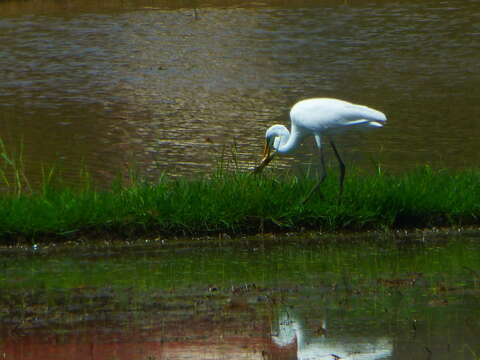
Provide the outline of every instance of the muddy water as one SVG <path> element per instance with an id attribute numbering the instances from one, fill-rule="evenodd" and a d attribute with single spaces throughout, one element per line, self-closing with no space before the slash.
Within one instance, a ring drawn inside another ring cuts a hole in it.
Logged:
<path id="1" fill-rule="evenodd" d="M 348 135 L 339 140 L 348 163 L 371 168 L 372 161 L 390 169 L 402 170 L 424 163 L 442 167 L 463 167 L 478 164 L 480 125 L 475 119 L 479 112 L 478 89 L 480 83 L 479 70 L 480 3 L 474 0 L 420 1 L 294 1 L 290 2 L 268 1 L 253 4 L 231 1 L 214 1 L 202 7 L 195 1 L 131 2 L 115 1 L 63 3 L 54 1 L 13 1 L 0 2 L 0 131 L 9 151 L 18 153 L 22 143 L 25 171 L 33 182 L 40 178 L 41 167 L 54 165 L 71 183 L 78 180 L 79 168 L 86 166 L 100 182 L 107 183 L 133 165 L 143 174 L 155 177 L 163 171 L 174 175 L 202 173 L 214 167 L 224 150 L 229 158 L 232 144 L 237 143 L 236 155 L 238 167 L 248 167 L 259 158 L 265 128 L 272 123 L 288 123 L 288 110 L 297 100 L 308 97 L 329 96 L 369 105 L 386 112 L 391 121 L 386 128 L 367 135 Z M 311 164 L 312 143 L 308 143 L 300 152 L 300 160 L 287 159 L 279 162 L 280 168 Z"/>
<path id="2" fill-rule="evenodd" d="M 478 359 L 480 324 L 480 249 L 478 235 L 452 237 L 426 241 L 420 238 L 406 244 L 387 239 L 353 240 L 344 239 L 335 245 L 327 238 L 240 239 L 234 244 L 213 242 L 181 245 L 158 241 L 127 246 L 99 246 L 95 248 L 54 248 L 4 249 L 1 253 L 0 355 L 4 359 L 314 359 L 332 359 L 337 356 L 346 359 Z"/>

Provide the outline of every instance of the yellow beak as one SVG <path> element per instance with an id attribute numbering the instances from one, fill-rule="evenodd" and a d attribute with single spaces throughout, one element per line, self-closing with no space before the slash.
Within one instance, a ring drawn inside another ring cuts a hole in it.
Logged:
<path id="1" fill-rule="evenodd" d="M 271 149 L 268 141 L 266 139 L 264 149 L 262 162 L 270 155 Z"/>
<path id="2" fill-rule="evenodd" d="M 271 149 L 268 141 L 266 141 L 265 144 L 263 155 L 261 162 L 253 171 L 254 174 L 259 174 L 271 161 L 274 158 L 275 152 L 271 154 Z"/>

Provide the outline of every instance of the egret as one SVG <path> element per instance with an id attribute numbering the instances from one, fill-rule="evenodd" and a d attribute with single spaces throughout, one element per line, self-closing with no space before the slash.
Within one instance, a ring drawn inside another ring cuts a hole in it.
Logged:
<path id="1" fill-rule="evenodd" d="M 325 179 L 327 175 L 322 144 L 322 136 L 328 140 L 338 161 L 340 170 L 339 185 L 339 194 L 342 195 L 345 172 L 345 165 L 341 158 L 333 140 L 334 135 L 350 129 L 371 128 L 378 128 L 383 126 L 387 119 L 384 113 L 366 106 L 354 104 L 342 100 L 330 98 L 312 98 L 297 102 L 290 110 L 291 128 L 290 132 L 284 125 L 274 125 L 267 129 L 265 137 L 266 141 L 262 161 L 254 170 L 254 173 L 260 173 L 271 161 L 277 153 L 281 155 L 288 154 L 298 148 L 304 138 L 310 135 L 314 136 L 316 144 L 320 152 L 320 159 L 322 167 L 322 175 L 303 202 L 307 201 Z"/>

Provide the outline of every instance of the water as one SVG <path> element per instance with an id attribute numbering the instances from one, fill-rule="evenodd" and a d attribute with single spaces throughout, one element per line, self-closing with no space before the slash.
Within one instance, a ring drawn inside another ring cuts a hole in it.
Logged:
<path id="1" fill-rule="evenodd" d="M 480 82 L 479 68 L 480 4 L 474 0 L 427 1 L 389 1 L 327 2 L 295 1 L 287 5 L 275 1 L 250 4 L 216 1 L 211 6 L 195 9 L 197 2 L 88 2 L 67 5 L 52 1 L 8 1 L 0 3 L 0 134 L 10 152 L 22 152 L 26 175 L 34 183 L 40 179 L 42 166 L 56 166 L 68 183 L 78 181 L 80 168 L 86 167 L 98 182 L 107 184 L 133 166 L 143 175 L 153 178 L 164 172 L 174 175 L 192 175 L 210 171 L 222 155 L 229 159 L 234 142 L 238 167 L 247 168 L 260 158 L 265 128 L 274 123 L 288 124 L 288 110 L 298 99 L 321 96 L 336 97 L 371 106 L 385 112 L 389 118 L 389 126 L 369 134 L 350 134 L 340 139 L 340 148 L 349 165 L 373 168 L 372 161 L 397 172 L 427 163 L 436 167 L 462 168 L 478 164 L 480 126 L 475 119 L 480 110 L 477 93 Z M 299 160 L 288 158 L 276 162 L 280 168 L 304 168 L 312 163 L 313 142 L 308 142 L 300 152 Z"/>
<path id="2" fill-rule="evenodd" d="M 0 303 L 0 356 L 5 359 L 157 359 L 333 359 L 334 355 L 346 359 L 478 359 L 480 352 L 478 337 L 480 329 L 480 257 L 478 234 L 398 242 L 390 238 L 350 239 L 321 237 L 302 237 L 239 239 L 232 243 L 223 241 L 171 243 L 161 240 L 130 245 L 58 246 L 43 247 L 39 245 L 25 249 L 3 249 L 0 253 Z"/>

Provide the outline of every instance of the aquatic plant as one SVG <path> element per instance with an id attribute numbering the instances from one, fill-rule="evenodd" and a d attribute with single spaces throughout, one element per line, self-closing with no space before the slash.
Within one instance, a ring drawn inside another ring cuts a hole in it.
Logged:
<path id="1" fill-rule="evenodd" d="M 315 184 L 315 178 L 290 176 L 277 177 L 272 172 L 259 177 L 247 172 L 220 170 L 208 177 L 190 179 L 161 176 L 155 184 L 137 178 L 127 185 L 117 182 L 108 190 L 98 190 L 87 181 L 81 188 L 72 188 L 52 179 L 50 172 L 40 190 L 20 191 L 21 187 L 15 183 L 13 190 L 0 195 L 0 235 L 3 240 L 22 239 L 29 240 L 51 236 L 61 239 L 92 233 L 124 237 L 146 234 L 179 235 L 203 235 L 221 233 L 237 234 L 308 229 L 324 231 L 381 229 L 425 227 L 478 225 L 480 221 L 480 170 L 446 171 L 424 167 L 402 175 L 380 173 L 367 175 L 357 171 L 346 179 L 344 195 L 339 203 L 335 176 L 330 176 L 322 185 L 321 191 L 304 204 L 302 200 Z"/>

